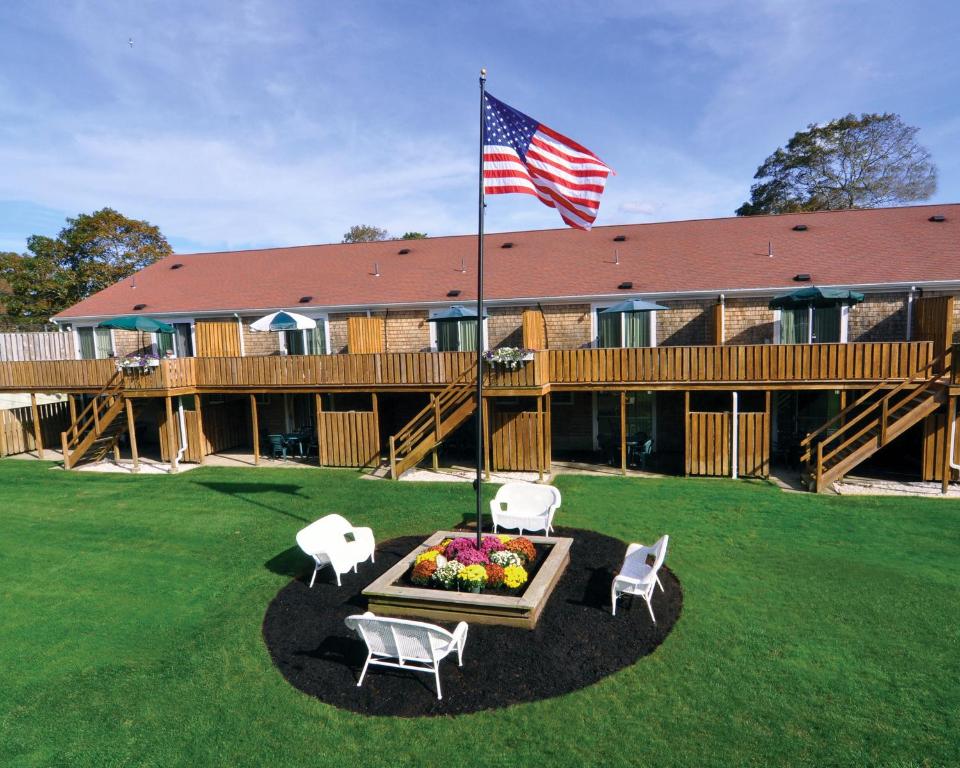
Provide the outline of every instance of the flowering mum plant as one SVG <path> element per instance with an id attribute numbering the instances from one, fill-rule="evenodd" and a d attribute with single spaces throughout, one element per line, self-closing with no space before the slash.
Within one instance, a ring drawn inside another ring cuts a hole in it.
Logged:
<path id="1" fill-rule="evenodd" d="M 151 353 L 138 353 L 134 352 L 127 355 L 119 360 L 117 366 L 123 368 L 139 368 L 144 369 L 149 367 L 153 367 L 159 364 L 159 357 Z"/>
<path id="2" fill-rule="evenodd" d="M 490 553 L 490 561 L 504 568 L 511 566 L 521 566 L 523 563 L 522 557 L 518 553 L 506 550 Z"/>
<path id="3" fill-rule="evenodd" d="M 433 547 L 417 555 L 415 562 L 415 566 L 425 561 L 430 561 L 435 562 L 437 557 L 442 552 L 437 547 Z"/>
<path id="4" fill-rule="evenodd" d="M 485 567 L 479 564 L 467 566 L 460 570 L 457 576 L 461 586 L 469 590 L 479 591 L 487 582 L 487 575 Z"/>
<path id="5" fill-rule="evenodd" d="M 483 357 L 486 362 L 492 365 L 497 365 L 512 370 L 514 370 L 522 366 L 532 353 L 532 350 L 515 347 L 501 347 L 494 350 L 489 350 L 484 352 Z"/>
<path id="6" fill-rule="evenodd" d="M 415 584 L 422 586 L 428 585 L 432 580 L 437 569 L 436 564 L 434 560 L 424 560 L 415 565 L 411 574 L 411 581 Z"/>
<path id="7" fill-rule="evenodd" d="M 452 560 L 437 568 L 434 574 L 434 580 L 446 589 L 455 589 L 457 585 L 459 572 L 465 567 L 456 560 Z"/>
<path id="8" fill-rule="evenodd" d="M 532 563 L 536 558 L 536 550 L 532 542 L 528 539 L 522 536 L 510 540 L 505 544 L 505 548 L 509 551 L 517 553 L 524 559 L 525 563 Z"/>
<path id="9" fill-rule="evenodd" d="M 493 588 L 501 586 L 504 580 L 504 569 L 495 563 L 488 563 L 485 567 L 487 578 L 487 586 Z"/>
<path id="10" fill-rule="evenodd" d="M 510 588 L 518 588 L 526 582 L 528 577 L 527 571 L 521 566 L 517 565 L 510 565 L 504 568 L 504 585 Z"/>
<path id="11" fill-rule="evenodd" d="M 466 551 L 476 551 L 476 547 L 473 539 L 465 537 L 459 537 L 452 540 L 446 547 L 444 553 L 448 559 L 453 560 L 458 559 L 460 553 Z"/>
<path id="12" fill-rule="evenodd" d="M 493 552 L 502 550 L 505 548 L 504 543 L 499 536 L 488 535 L 483 537 L 481 547 L 484 552 L 488 554 Z"/>

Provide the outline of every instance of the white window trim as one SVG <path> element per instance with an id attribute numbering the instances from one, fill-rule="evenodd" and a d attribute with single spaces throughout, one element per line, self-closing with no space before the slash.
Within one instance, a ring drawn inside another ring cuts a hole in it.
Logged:
<path id="1" fill-rule="evenodd" d="M 597 311 L 612 306 L 617 302 L 601 302 L 599 303 L 592 303 L 590 315 L 591 321 L 591 347 L 595 348 L 599 348 L 599 330 L 597 324 Z M 657 331 L 657 317 L 658 311 L 651 310 L 648 314 L 650 344 L 647 348 L 654 348 L 658 346 Z M 625 312 L 621 316 L 621 342 L 625 335 Z M 628 348 L 622 346 L 619 348 Z"/>
<path id="2" fill-rule="evenodd" d="M 189 324 L 191 337 L 191 346 L 193 350 L 193 357 L 196 357 L 196 324 L 194 318 L 186 318 L 181 316 L 175 318 L 159 317 L 155 318 L 160 321 L 173 325 L 178 324 Z M 150 332 L 152 354 L 159 356 L 159 351 L 158 334 L 154 332 Z M 178 351 L 177 356 L 181 357 Z M 174 335 L 176 340 L 176 333 Z"/>
<path id="3" fill-rule="evenodd" d="M 304 312 L 303 315 L 317 321 L 323 321 L 326 354 L 333 354 L 330 339 L 330 325 L 328 315 L 324 313 L 316 313 Z M 285 336 L 286 331 L 277 331 L 279 349 L 284 356 L 288 353 Z"/>
<path id="4" fill-rule="evenodd" d="M 80 325 L 74 324 L 71 330 L 74 339 L 75 355 L 75 359 L 79 360 L 83 359 L 81 353 L 81 345 L 78 331 L 82 328 L 88 328 L 96 330 L 99 324 L 82 324 Z M 113 329 L 109 329 L 111 351 L 114 357 L 117 357 L 117 348 Z M 94 358 L 97 359 L 110 359 L 108 358 Z"/>
<path id="5" fill-rule="evenodd" d="M 438 352 L 438 339 L 437 328 L 438 322 L 428 322 L 430 337 L 430 349 L 434 352 Z M 488 327 L 489 323 L 489 315 L 483 319 L 482 328 L 482 351 L 487 351 L 489 347 L 488 343 L 489 339 Z M 433 318 L 448 310 L 444 309 L 438 310 L 431 310 L 429 314 L 429 318 Z M 459 326 L 458 328 L 458 348 L 459 346 Z M 485 311 L 490 308 L 485 306 Z"/>
<path id="6" fill-rule="evenodd" d="M 839 343 L 846 343 L 848 340 L 848 329 L 849 313 L 850 307 L 847 305 L 841 305 L 840 326 L 840 334 Z M 781 309 L 773 309 L 774 335 L 774 344 L 781 344 Z M 813 311 L 814 307 L 812 305 L 808 307 L 808 338 L 805 343 L 810 344 L 814 343 L 812 339 L 813 329 Z"/>

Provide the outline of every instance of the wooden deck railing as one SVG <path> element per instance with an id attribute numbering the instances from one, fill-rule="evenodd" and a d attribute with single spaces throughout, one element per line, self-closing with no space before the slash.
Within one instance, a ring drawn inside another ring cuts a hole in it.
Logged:
<path id="1" fill-rule="evenodd" d="M 549 383 L 564 386 L 586 385 L 715 383 L 876 382 L 889 379 L 907 380 L 933 360 L 933 342 L 879 342 L 811 345 L 762 345 L 556 350 L 535 353 L 534 359 L 515 371 L 487 367 L 488 387 L 519 390 L 537 388 Z M 154 370 L 124 372 L 125 389 L 146 394 L 179 389 L 207 391 L 290 389 L 320 387 L 371 389 L 375 388 L 432 389 L 448 385 L 475 363 L 474 353 L 427 352 L 301 356 L 227 357 L 163 360 Z M 71 360 L 34 362 L 0 362 L 0 391 L 98 391 L 115 373 L 114 360 Z M 953 381 L 960 385 L 960 354 L 954 356 Z"/>
<path id="2" fill-rule="evenodd" d="M 549 381 L 556 384 L 587 384 L 637 382 L 650 383 L 675 382 L 679 383 L 742 382 L 873 381 L 908 378 L 926 366 L 933 357 L 932 342 L 879 342 L 801 345 L 757 345 L 559 350 L 549 350 Z"/>

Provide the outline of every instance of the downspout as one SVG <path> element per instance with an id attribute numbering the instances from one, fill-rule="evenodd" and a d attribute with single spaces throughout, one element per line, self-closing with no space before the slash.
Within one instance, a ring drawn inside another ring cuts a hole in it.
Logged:
<path id="1" fill-rule="evenodd" d="M 960 463 L 956 462 L 955 450 L 956 438 L 956 425 L 957 421 L 956 417 L 951 425 L 949 443 L 949 467 L 954 470 L 960 471 Z"/>
<path id="2" fill-rule="evenodd" d="M 187 433 L 186 429 L 184 411 L 182 403 L 182 398 L 178 396 L 178 412 L 180 431 L 180 448 L 175 460 L 178 466 L 181 462 L 182 458 L 187 448 Z"/>
<path id="3" fill-rule="evenodd" d="M 915 287 L 911 286 L 908 292 L 907 302 L 906 335 L 906 341 L 912 341 L 912 320 L 914 295 Z"/>
<path id="4" fill-rule="evenodd" d="M 738 432 L 738 392 L 732 392 L 732 421 L 731 434 L 732 438 L 731 475 L 732 479 L 738 479 L 738 441 L 739 437 Z"/>
<path id="5" fill-rule="evenodd" d="M 233 313 L 237 321 L 239 340 L 239 348 L 241 357 L 245 356 L 244 338 L 243 329 L 243 324 L 241 319 L 238 313 Z"/>

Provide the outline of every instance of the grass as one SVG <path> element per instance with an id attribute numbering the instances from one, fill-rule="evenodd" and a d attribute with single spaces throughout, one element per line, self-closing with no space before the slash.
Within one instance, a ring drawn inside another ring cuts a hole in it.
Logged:
<path id="1" fill-rule="evenodd" d="M 330 708 L 292 689 L 273 668 L 259 633 L 265 606 L 304 562 L 291 548 L 297 529 L 328 511 L 340 511 L 355 523 L 371 525 L 380 539 L 438 529 L 455 522 L 472 506 L 469 485 L 371 482 L 345 471 L 199 469 L 171 478 L 62 473 L 48 464 L 3 460 L 0 471 L 0 766 L 106 766 L 543 765 L 758 766 L 781 765 L 936 766 L 960 763 L 960 503 L 936 499 L 842 498 L 783 493 L 763 483 L 570 477 L 557 480 L 564 497 L 558 523 L 594 529 L 623 539 L 651 541 L 663 531 L 672 534 L 669 561 L 685 588 L 684 614 L 663 647 L 640 663 L 582 691 L 558 699 L 455 718 L 416 720 L 368 718 Z"/>

